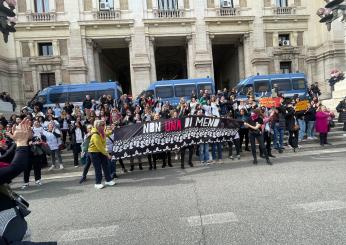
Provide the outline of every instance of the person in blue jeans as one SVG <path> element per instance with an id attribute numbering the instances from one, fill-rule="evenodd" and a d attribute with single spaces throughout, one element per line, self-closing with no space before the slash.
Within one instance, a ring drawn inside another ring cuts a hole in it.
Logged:
<path id="1" fill-rule="evenodd" d="M 222 158 L 222 143 L 218 142 L 216 142 L 211 144 L 212 150 L 212 160 L 214 161 L 218 161 L 219 163 L 223 163 Z M 217 155 L 219 156 L 216 156 L 216 152 L 217 150 Z"/>
<path id="2" fill-rule="evenodd" d="M 201 143 L 199 146 L 199 155 L 200 161 L 202 165 L 208 165 L 209 163 L 209 144 L 207 143 Z"/>
<path id="3" fill-rule="evenodd" d="M 283 146 L 283 142 L 285 126 L 286 123 L 285 118 L 285 113 L 286 111 L 284 106 L 281 106 L 276 109 L 278 110 L 274 110 L 272 128 L 273 126 L 274 137 L 273 141 L 274 149 L 278 150 L 279 153 L 282 153 L 284 148 Z"/>
<path id="4" fill-rule="evenodd" d="M 305 111 L 298 111 L 300 112 L 296 112 L 296 116 L 299 127 L 298 140 L 300 142 L 302 142 L 304 140 L 306 129 L 305 115 Z"/>
<path id="5" fill-rule="evenodd" d="M 307 128 L 307 139 L 309 140 L 316 139 L 315 134 L 315 127 L 316 115 L 315 117 L 316 112 L 316 108 L 314 105 L 310 104 L 309 107 L 305 113 L 305 117 Z"/>

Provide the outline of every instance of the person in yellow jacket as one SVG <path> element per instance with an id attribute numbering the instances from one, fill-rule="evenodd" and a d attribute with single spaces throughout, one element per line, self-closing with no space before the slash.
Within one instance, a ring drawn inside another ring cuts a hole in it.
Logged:
<path id="1" fill-rule="evenodd" d="M 94 122 L 94 126 L 91 132 L 91 136 L 88 151 L 90 155 L 95 171 L 96 182 L 95 187 L 97 189 L 101 189 L 105 186 L 112 186 L 116 184 L 111 178 L 108 166 L 108 161 L 111 157 L 106 149 L 106 138 L 108 133 L 105 130 L 106 123 L 102 120 L 97 120 Z M 104 186 L 102 183 L 102 169 L 106 180 Z"/>

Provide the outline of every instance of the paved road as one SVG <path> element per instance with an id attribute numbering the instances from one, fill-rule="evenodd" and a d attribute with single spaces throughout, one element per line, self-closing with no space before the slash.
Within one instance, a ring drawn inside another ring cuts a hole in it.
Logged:
<path id="1" fill-rule="evenodd" d="M 317 152 L 288 156 L 276 160 L 273 166 L 265 165 L 262 160 L 257 167 L 248 162 L 228 162 L 222 165 L 213 165 L 209 167 L 196 167 L 183 170 L 178 168 L 162 169 L 155 171 L 137 171 L 121 176 L 116 187 L 109 187 L 102 190 L 94 190 L 92 179 L 80 186 L 76 177 L 49 180 L 41 187 L 32 187 L 22 192 L 30 202 L 32 213 L 28 218 L 34 241 L 58 241 L 58 244 L 151 244 L 316 244 L 346 244 L 346 149 L 336 149 L 334 153 Z"/>

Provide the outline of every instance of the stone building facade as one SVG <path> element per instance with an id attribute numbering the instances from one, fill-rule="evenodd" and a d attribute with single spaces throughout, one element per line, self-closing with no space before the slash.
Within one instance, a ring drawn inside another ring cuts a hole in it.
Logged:
<path id="1" fill-rule="evenodd" d="M 287 72 L 305 72 L 310 82 L 318 82 L 325 96 L 331 96 L 330 88 L 326 81 L 329 77 L 330 70 L 334 68 L 345 70 L 345 53 L 344 26 L 339 22 L 333 23 L 332 32 L 328 32 L 325 26 L 320 24 L 314 12 L 326 2 L 319 0 L 195 0 L 18 0 L 17 13 L 18 19 L 17 32 L 11 36 L 8 44 L 0 43 L 0 90 L 9 92 L 23 106 L 38 90 L 51 85 L 66 83 L 81 83 L 96 81 L 118 80 L 122 84 L 124 91 L 136 96 L 153 81 L 164 79 L 211 77 L 215 79 L 218 88 L 235 86 L 238 81 L 250 75 Z"/>

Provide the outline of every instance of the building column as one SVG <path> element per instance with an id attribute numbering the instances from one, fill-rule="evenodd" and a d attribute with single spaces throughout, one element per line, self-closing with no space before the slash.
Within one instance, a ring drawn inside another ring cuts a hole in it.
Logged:
<path id="1" fill-rule="evenodd" d="M 113 0 L 114 8 L 116 10 L 120 10 L 120 0 Z"/>
<path id="2" fill-rule="evenodd" d="M 194 63 L 193 56 L 194 52 L 193 47 L 193 40 L 192 35 L 188 35 L 186 38 L 187 46 L 187 50 L 186 54 L 187 56 L 187 68 L 188 78 L 193 78 L 194 76 Z"/>
<path id="3" fill-rule="evenodd" d="M 240 42 L 239 46 L 238 47 L 238 56 L 239 72 L 239 76 L 240 80 L 245 79 L 245 67 L 244 60 L 245 62 L 244 51 L 244 47 L 243 42 Z"/>
<path id="4" fill-rule="evenodd" d="M 53 40 L 52 44 L 53 48 L 53 55 L 56 56 L 60 56 L 60 52 L 59 47 L 58 40 Z"/>
<path id="5" fill-rule="evenodd" d="M 96 80 L 95 71 L 94 51 L 94 41 L 91 39 L 86 39 L 86 46 L 87 58 L 88 76 L 88 81 L 94 81 Z"/>
<path id="6" fill-rule="evenodd" d="M 155 53 L 155 38 L 153 37 L 149 37 L 149 47 L 150 55 L 149 60 L 150 58 L 151 74 L 151 82 L 153 82 L 157 80 L 156 66 Z"/>
<path id="7" fill-rule="evenodd" d="M 29 0 L 25 0 L 26 2 L 27 11 L 26 11 L 28 14 L 34 12 L 34 6 L 33 8 L 34 1 Z"/>
<path id="8" fill-rule="evenodd" d="M 250 34 L 244 34 L 243 38 L 244 62 L 245 60 L 244 64 L 245 72 L 245 77 L 248 77 L 252 75 L 251 63 L 250 50 Z"/>
<path id="9" fill-rule="evenodd" d="M 131 89 L 132 95 L 132 96 L 134 95 L 134 91 L 136 91 L 136 83 L 134 78 L 135 78 L 133 65 L 134 59 L 134 55 L 132 43 L 132 38 L 130 37 L 126 37 L 125 40 L 127 42 L 129 51 L 130 69 Z"/>
<path id="10" fill-rule="evenodd" d="M 57 86 L 59 84 L 63 84 L 62 78 L 61 67 L 62 66 L 56 66 L 55 73 L 55 78 Z"/>
<path id="11" fill-rule="evenodd" d="M 216 9 L 219 9 L 220 7 L 220 0 L 214 0 L 214 4 Z"/>
<path id="12" fill-rule="evenodd" d="M 184 9 L 184 0 L 178 0 L 178 9 Z"/>
<path id="13" fill-rule="evenodd" d="M 28 45 L 29 47 L 30 53 L 30 57 L 32 57 L 36 56 L 35 52 L 34 43 L 33 41 L 29 41 Z"/>
<path id="14" fill-rule="evenodd" d="M 94 52 L 94 61 L 95 71 L 95 75 L 96 81 L 101 81 L 101 77 L 100 62 L 100 57 L 101 49 L 97 47 L 96 47 L 93 52 Z"/>

